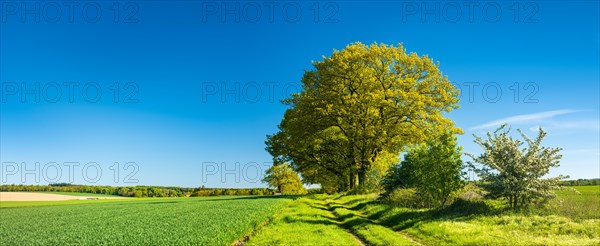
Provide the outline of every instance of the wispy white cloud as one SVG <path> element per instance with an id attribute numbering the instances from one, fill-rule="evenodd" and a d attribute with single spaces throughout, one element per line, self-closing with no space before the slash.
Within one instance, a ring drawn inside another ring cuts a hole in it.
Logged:
<path id="1" fill-rule="evenodd" d="M 596 120 L 580 120 L 578 121 L 553 122 L 545 122 L 544 124 L 529 128 L 531 132 L 532 131 L 538 131 L 539 127 L 541 127 L 546 130 L 551 130 L 555 129 L 560 130 L 600 130 L 600 121 Z"/>
<path id="2" fill-rule="evenodd" d="M 537 113 L 529 114 L 525 114 L 508 117 L 492 121 L 470 128 L 470 130 L 477 130 L 493 128 L 497 127 L 503 124 L 536 124 L 552 118 L 557 116 L 569 114 L 584 111 L 582 110 L 563 109 L 559 110 L 546 111 Z"/>
<path id="3" fill-rule="evenodd" d="M 566 150 L 561 153 L 564 155 L 589 155 L 600 156 L 600 152 L 596 149 L 575 149 L 571 150 Z"/>

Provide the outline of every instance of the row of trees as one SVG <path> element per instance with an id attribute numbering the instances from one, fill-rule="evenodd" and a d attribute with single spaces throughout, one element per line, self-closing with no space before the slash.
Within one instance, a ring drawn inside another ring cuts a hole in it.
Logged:
<path id="1" fill-rule="evenodd" d="M 458 107 L 458 91 L 440 71 L 437 64 L 427 57 L 408 52 L 400 45 L 373 44 L 369 46 L 357 42 L 313 64 L 313 69 L 305 72 L 302 79 L 302 91 L 282 101 L 288 107 L 281 122 L 277 133 L 267 136 L 266 149 L 274 158 L 274 166 L 268 170 L 265 181 L 282 192 L 301 193 L 299 173 L 306 184 L 320 184 L 323 190 L 330 193 L 340 191 L 361 190 L 373 184 L 378 185 L 380 177 L 385 174 L 381 184 L 388 194 L 397 188 L 413 188 L 426 200 L 430 207 L 445 205 L 450 195 L 465 185 L 462 170 L 466 168 L 461 159 L 461 149 L 456 142 L 456 135 L 463 132 L 443 115 Z M 468 155 L 474 160 L 467 165 L 479 175 L 491 198 L 505 197 L 512 207 L 550 198 L 562 177 L 543 179 L 551 167 L 559 166 L 560 148 L 541 147 L 541 142 L 546 134 L 541 128 L 538 137 L 532 140 L 519 131 L 523 140 L 513 138 L 506 126 L 502 126 L 493 133 L 488 133 L 486 139 L 475 136 L 475 142 L 483 148 L 483 155 Z M 406 152 L 404 160 L 396 165 L 402 152 Z"/>
<path id="2" fill-rule="evenodd" d="M 72 192 L 113 195 L 128 197 L 176 197 L 199 196 L 237 195 L 270 195 L 275 194 L 275 191 L 264 188 L 234 189 L 210 188 L 201 187 L 197 188 L 169 187 L 141 186 L 120 187 L 79 185 L 68 184 L 60 183 L 62 184 L 40 185 L 0 185 L 0 191 L 17 192 Z"/>
<path id="3" fill-rule="evenodd" d="M 600 179 L 579 179 L 575 180 L 567 180 L 561 181 L 561 184 L 565 186 L 595 186 L 600 185 Z"/>
<path id="4" fill-rule="evenodd" d="M 201 188 L 192 192 L 190 196 L 194 197 L 199 196 L 209 196 L 232 195 L 272 195 L 277 194 L 275 190 L 264 188 L 238 188 L 234 189 L 212 188 Z"/>

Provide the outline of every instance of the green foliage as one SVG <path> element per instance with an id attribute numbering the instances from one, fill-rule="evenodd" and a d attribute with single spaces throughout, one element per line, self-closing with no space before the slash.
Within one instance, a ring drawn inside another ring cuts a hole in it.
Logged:
<path id="1" fill-rule="evenodd" d="M 266 149 L 274 158 L 275 163 L 289 162 L 295 170 L 301 174 L 305 182 L 319 184 L 327 191 L 345 191 L 364 184 L 368 179 L 368 172 L 374 168 L 384 171 L 398 161 L 397 157 L 406 145 L 420 143 L 426 140 L 432 133 L 442 131 L 461 131 L 453 127 L 454 123 L 443 116 L 443 112 L 448 112 L 458 107 L 458 91 L 442 73 L 431 58 L 407 52 L 401 45 L 396 46 L 381 44 L 366 45 L 354 42 L 341 51 L 334 51 L 332 55 L 313 63 L 314 69 L 305 72 L 302 81 L 304 90 L 283 101 L 289 108 L 285 113 L 276 134 L 268 136 Z"/>
<path id="2" fill-rule="evenodd" d="M 289 164 L 285 163 L 274 165 L 266 171 L 266 174 L 263 181 L 267 183 L 272 187 L 277 188 L 278 192 L 282 194 L 288 195 L 301 194 L 306 194 L 307 192 L 302 183 L 300 178 L 297 173 L 293 170 Z"/>
<path id="3" fill-rule="evenodd" d="M 323 189 L 321 188 L 309 188 L 311 189 L 307 189 L 307 194 L 321 194 L 325 193 Z"/>
<path id="4" fill-rule="evenodd" d="M 410 208 L 420 208 L 426 206 L 426 204 L 422 196 L 418 195 L 416 189 L 412 188 L 396 188 L 383 198 L 383 201 L 388 204 L 395 206 Z"/>
<path id="5" fill-rule="evenodd" d="M 234 197 L 134 199 L 92 201 L 84 204 L 11 208 L 1 208 L 2 221 L 0 225 L 0 245 L 196 245 L 231 245 L 266 221 L 278 210 L 287 204 L 291 200 L 283 196 L 275 197 Z"/>
<path id="6" fill-rule="evenodd" d="M 475 143 L 481 146 L 484 152 L 478 156 L 470 155 L 476 163 L 484 164 L 480 169 L 472 163 L 469 164 L 482 180 L 482 184 L 489 192 L 490 197 L 494 198 L 501 197 L 507 199 L 511 207 L 526 206 L 533 202 L 543 203 L 556 196 L 552 190 L 560 188 L 559 183 L 563 176 L 553 178 L 543 179 L 542 177 L 548 174 L 551 167 L 558 167 L 562 157 L 559 153 L 561 148 L 542 147 L 541 142 L 547 133 L 540 128 L 538 135 L 535 139 L 528 138 L 522 131 L 518 130 L 524 141 L 512 138 L 509 130 L 505 124 L 492 133 L 487 132 L 487 140 L 475 135 Z M 528 146 L 523 148 L 524 142 Z"/>
<path id="7" fill-rule="evenodd" d="M 383 180 L 383 171 L 380 170 L 376 168 L 372 168 L 369 172 L 367 172 L 366 178 L 364 183 L 355 187 L 355 188 L 351 190 L 346 194 L 363 194 L 380 193 L 382 188 L 381 183 L 382 178 Z"/>
<path id="8" fill-rule="evenodd" d="M 213 188 L 198 188 L 189 196 L 194 197 L 210 196 L 233 195 L 244 195 L 242 196 L 251 195 L 272 195 L 276 193 L 271 190 L 265 188 L 261 188 L 241 189 L 243 188 L 235 189 Z"/>
<path id="9" fill-rule="evenodd" d="M 456 193 L 456 198 L 465 201 L 478 201 L 484 198 L 486 194 L 485 190 L 484 190 L 478 186 L 472 183 L 468 183 L 461 189 Z"/>
<path id="10" fill-rule="evenodd" d="M 383 197 L 387 197 L 395 190 L 399 188 L 407 187 L 407 183 L 408 177 L 407 172 L 403 170 L 403 166 L 401 162 L 390 167 L 386 174 L 381 181 L 381 186 L 384 191 Z"/>
<path id="11" fill-rule="evenodd" d="M 435 137 L 423 144 L 416 145 L 407 152 L 404 159 L 399 165 L 392 168 L 382 182 L 382 186 L 386 187 L 386 195 L 388 195 L 399 187 L 410 188 L 415 188 L 418 194 L 425 203 L 425 207 L 442 207 L 447 204 L 449 198 L 452 193 L 460 189 L 464 184 L 462 177 L 462 172 L 461 147 L 457 146 L 456 138 L 450 131 Z"/>
<path id="12" fill-rule="evenodd" d="M 437 211 L 454 211 L 460 213 L 467 213 L 480 214 L 492 210 L 490 206 L 495 203 L 495 201 L 485 200 L 483 198 L 485 191 L 473 184 L 466 184 L 463 188 L 455 192 L 448 200 L 449 206 L 442 208 L 443 209 L 437 208 Z M 384 203 L 397 207 L 410 208 L 423 208 L 428 207 L 429 202 L 427 197 L 420 195 L 415 188 L 397 188 L 385 196 L 383 196 L 379 199 Z M 499 207 L 494 205 L 493 207 Z"/>

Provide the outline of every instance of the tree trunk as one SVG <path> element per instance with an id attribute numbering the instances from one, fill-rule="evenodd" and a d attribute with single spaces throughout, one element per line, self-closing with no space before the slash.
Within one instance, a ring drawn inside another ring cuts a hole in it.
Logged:
<path id="1" fill-rule="evenodd" d="M 446 203 L 449 196 L 450 195 L 445 195 L 442 200 L 440 207 L 440 209 L 443 208 Z"/>
<path id="2" fill-rule="evenodd" d="M 354 189 L 356 185 L 356 174 L 352 172 L 351 172 L 349 176 L 349 181 L 350 181 L 349 185 L 349 189 Z"/>
<path id="3" fill-rule="evenodd" d="M 365 185 L 364 184 L 366 180 L 366 170 L 365 170 L 361 168 L 361 169 L 358 173 L 358 182 L 359 186 Z"/>

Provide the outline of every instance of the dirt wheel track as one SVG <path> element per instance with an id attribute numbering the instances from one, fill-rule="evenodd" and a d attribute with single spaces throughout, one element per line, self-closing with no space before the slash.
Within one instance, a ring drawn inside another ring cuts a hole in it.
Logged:
<path id="1" fill-rule="evenodd" d="M 53 194 L 33 192 L 0 192 L 0 201 L 4 202 L 13 201 L 56 201 L 75 200 L 98 199 L 120 199 L 117 197 L 109 197 L 87 196 L 74 196 L 58 194 Z"/>

